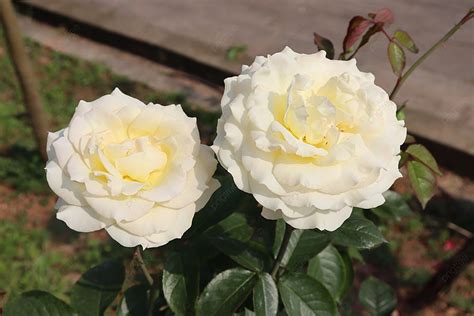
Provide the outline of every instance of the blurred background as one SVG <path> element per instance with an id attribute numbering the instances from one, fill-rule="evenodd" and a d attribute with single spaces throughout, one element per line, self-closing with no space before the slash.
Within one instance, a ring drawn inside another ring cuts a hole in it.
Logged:
<path id="1" fill-rule="evenodd" d="M 188 114 L 197 117 L 203 141 L 212 144 L 224 79 L 239 72 L 242 64 L 250 64 L 257 55 L 273 54 L 287 46 L 300 53 L 312 53 L 318 51 L 313 41 L 313 31 L 328 38 L 335 44 L 336 56 L 340 53 L 349 20 L 356 15 L 365 15 L 386 7 L 395 13 L 395 22 L 387 29 L 392 32 L 398 29 L 408 31 L 421 52 L 407 55 L 407 66 L 411 64 L 463 17 L 472 5 L 472 1 L 421 0 L 417 1 L 294 0 L 230 1 L 208 0 L 31 0 L 13 2 L 19 27 L 17 32 L 23 39 L 37 89 L 39 102 L 45 110 L 47 129 L 53 131 L 63 128 L 69 121 L 79 100 L 91 101 L 119 87 L 122 91 L 147 103 L 181 103 Z M 474 222 L 474 25 L 471 20 L 416 70 L 397 95 L 397 104 L 406 103 L 406 122 L 410 133 L 433 152 L 444 173 L 438 179 L 438 192 L 424 211 L 412 201 L 405 178 L 395 183 L 395 190 L 404 195 L 414 211 L 396 221 L 382 223 L 386 238 L 390 243 L 362 255 L 357 264 L 358 277 L 374 274 L 393 285 L 399 296 L 398 314 L 405 316 L 410 297 L 424 290 L 443 262 L 459 258 L 457 277 L 453 283 L 442 287 L 434 300 L 426 304 L 417 312 L 421 315 L 474 315 L 474 275 L 472 237 Z M 67 297 L 67 290 L 87 268 L 110 256 L 132 256 L 132 250 L 121 248 L 102 233 L 74 234 L 63 223 L 56 220 L 53 209 L 55 198 L 46 185 L 42 158 L 37 148 L 29 114 L 25 106 L 24 95 L 8 49 L 5 27 L 0 28 L 0 308 L 9 295 L 33 289 L 50 291 L 62 298 Z M 390 92 L 396 80 L 386 55 L 387 39 L 379 33 L 356 54 L 360 70 L 375 73 L 377 84 Z"/>

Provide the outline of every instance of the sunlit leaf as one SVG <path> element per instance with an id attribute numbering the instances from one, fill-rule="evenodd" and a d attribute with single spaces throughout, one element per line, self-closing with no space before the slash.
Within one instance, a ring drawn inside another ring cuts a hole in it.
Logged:
<path id="1" fill-rule="evenodd" d="M 257 280 L 257 273 L 239 268 L 235 268 L 223 272 L 214 277 L 211 281 L 205 288 L 198 301 L 196 308 L 197 315 L 202 316 L 212 316 L 231 315 L 245 300 L 251 292 Z"/>
<path id="2" fill-rule="evenodd" d="M 350 287 L 352 283 L 353 276 L 352 263 L 346 253 L 346 259 L 334 246 L 330 245 L 309 261 L 307 273 L 312 277 L 321 282 L 329 291 L 335 300 L 339 301 Z"/>
<path id="3" fill-rule="evenodd" d="M 258 316 L 267 316 L 276 315 L 278 310 L 278 291 L 275 283 L 271 276 L 267 273 L 260 273 L 259 278 L 254 288 L 253 293 L 253 299 L 255 314 Z"/>
<path id="4" fill-rule="evenodd" d="M 439 175 L 442 175 L 442 172 L 441 172 L 435 159 L 433 156 L 426 147 L 420 144 L 411 144 L 406 150 L 406 152 L 416 159 L 421 162 L 427 166 L 432 170 Z"/>
<path id="5" fill-rule="evenodd" d="M 181 251 L 179 252 L 169 252 L 166 256 L 163 271 L 163 280 L 162 278 L 163 293 L 168 304 L 173 312 L 177 315 L 188 315 L 193 313 L 194 307 L 199 291 L 199 271 L 193 254 Z"/>
<path id="6" fill-rule="evenodd" d="M 405 54 L 402 48 L 397 44 L 393 42 L 390 42 L 388 46 L 387 54 L 393 71 L 397 76 L 401 76 L 402 73 L 405 66 L 406 61 Z"/>
<path id="7" fill-rule="evenodd" d="M 332 242 L 338 245 L 350 247 L 355 247 L 359 249 L 369 249 L 381 245 L 385 240 L 383 236 L 373 222 L 359 215 L 353 214 L 350 218 L 345 221 L 342 226 L 335 231 L 331 233 Z"/>
<path id="8" fill-rule="evenodd" d="M 402 30 L 397 30 L 394 34 L 394 38 L 404 47 L 408 49 L 410 52 L 414 53 L 418 53 L 419 51 L 418 47 L 416 45 L 408 33 Z"/>
<path id="9" fill-rule="evenodd" d="M 287 273 L 279 281 L 278 286 L 283 304 L 285 307 L 286 313 L 290 316 L 298 316 L 303 315 L 308 316 L 315 315 L 313 316 L 329 315 L 327 316 L 337 315 L 336 304 L 327 289 L 318 281 L 303 273 Z"/>
<path id="10" fill-rule="evenodd" d="M 428 202 L 433 196 L 435 192 L 436 185 L 436 180 L 435 176 L 432 172 L 427 166 L 422 163 L 418 161 L 408 161 L 407 165 L 408 175 L 412 186 L 414 190 L 416 195 L 422 206 L 424 209 Z"/>

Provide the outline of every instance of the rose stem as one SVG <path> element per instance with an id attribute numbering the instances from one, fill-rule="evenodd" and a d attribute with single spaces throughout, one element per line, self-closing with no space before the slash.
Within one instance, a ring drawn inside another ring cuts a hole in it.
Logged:
<path id="1" fill-rule="evenodd" d="M 292 233 L 294 229 L 293 227 L 287 224 L 285 224 L 285 231 L 282 243 L 281 245 L 276 259 L 272 270 L 271 275 L 273 279 L 276 279 L 281 263 L 289 243 Z"/>
<path id="2" fill-rule="evenodd" d="M 474 8 L 471 8 L 467 14 L 455 25 L 436 43 L 427 51 L 413 63 L 411 67 L 398 79 L 390 95 L 390 99 L 394 100 L 394 98 L 398 92 L 402 85 L 415 69 L 426 59 L 439 47 L 445 42 L 465 23 L 474 16 Z"/>
<path id="3" fill-rule="evenodd" d="M 142 251 L 139 246 L 137 246 L 135 252 L 135 256 L 142 271 L 147 281 L 151 287 L 151 289 L 149 297 L 147 313 L 148 316 L 152 316 L 153 314 L 153 309 L 155 300 L 158 298 L 158 293 L 157 287 L 143 260 Z"/>
<path id="4" fill-rule="evenodd" d="M 153 286 L 154 282 L 154 281 L 145 264 L 143 259 L 141 251 L 140 246 L 137 246 L 135 252 L 135 256 L 137 259 L 137 261 L 145 277 L 150 286 Z"/>

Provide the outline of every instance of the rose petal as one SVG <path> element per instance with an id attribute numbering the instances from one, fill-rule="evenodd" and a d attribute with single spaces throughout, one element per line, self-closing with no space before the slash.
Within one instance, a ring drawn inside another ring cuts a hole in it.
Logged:
<path id="1" fill-rule="evenodd" d="M 68 227 L 76 231 L 81 232 L 91 232 L 99 230 L 104 228 L 108 225 L 99 219 L 99 218 L 91 208 L 87 207 L 83 207 L 72 205 L 65 205 L 60 207 L 56 215 L 57 219 L 64 221 Z"/>

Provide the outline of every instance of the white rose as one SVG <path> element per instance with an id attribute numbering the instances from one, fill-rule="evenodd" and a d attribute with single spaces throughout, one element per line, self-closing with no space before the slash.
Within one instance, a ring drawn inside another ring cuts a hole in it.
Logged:
<path id="1" fill-rule="evenodd" d="M 220 162 L 231 174 L 237 186 L 242 190 L 252 194 L 263 207 L 262 216 L 268 219 L 282 218 L 293 227 L 303 229 L 315 228 L 334 231 L 351 215 L 353 207 L 372 208 L 384 203 L 383 193 L 401 176 L 398 167 L 400 147 L 406 136 L 404 122 L 396 119 L 396 105 L 390 101 L 386 92 L 376 85 L 372 74 L 359 71 L 354 60 L 346 61 L 335 61 L 327 59 L 324 51 L 309 55 L 296 53 L 286 47 L 282 52 L 266 57 L 257 57 L 251 66 L 243 66 L 241 75 L 225 79 L 225 89 L 221 104 L 223 113 L 218 123 L 217 135 L 213 148 Z"/>
<path id="2" fill-rule="evenodd" d="M 80 101 L 69 126 L 55 133 L 49 133 L 47 149 L 49 160 L 46 166 L 47 180 L 52 190 L 59 196 L 57 218 L 65 222 L 71 229 L 82 232 L 90 232 L 105 228 L 111 237 L 124 246 L 130 247 L 138 245 L 145 247 L 155 247 L 163 245 L 175 238 L 180 238 L 191 225 L 194 214 L 203 207 L 219 184 L 212 176 L 217 164 L 209 147 L 201 145 L 195 118 L 188 118 L 179 105 L 164 106 L 157 104 L 145 104 L 134 98 L 127 96 L 117 89 L 110 94 L 91 102 Z"/>

